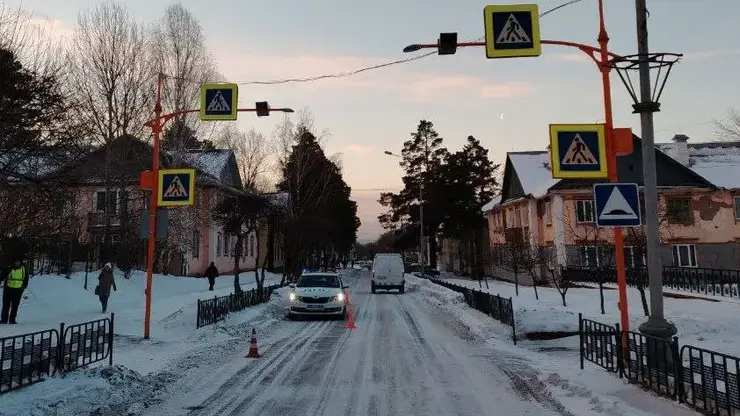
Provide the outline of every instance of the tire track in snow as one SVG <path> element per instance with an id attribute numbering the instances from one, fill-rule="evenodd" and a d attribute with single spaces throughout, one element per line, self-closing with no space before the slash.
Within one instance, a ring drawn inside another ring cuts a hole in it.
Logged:
<path id="1" fill-rule="evenodd" d="M 298 327 L 299 331 L 293 333 L 275 342 L 282 343 L 278 348 L 262 351 L 263 356 L 255 367 L 248 365 L 220 385 L 220 389 L 189 414 L 193 416 L 224 416 L 233 407 L 237 406 L 250 397 L 245 398 L 244 394 L 252 389 L 256 389 L 266 377 L 274 376 L 284 363 L 292 358 L 292 353 L 304 346 L 307 341 L 321 332 L 323 322 L 312 322 L 303 328 Z"/>

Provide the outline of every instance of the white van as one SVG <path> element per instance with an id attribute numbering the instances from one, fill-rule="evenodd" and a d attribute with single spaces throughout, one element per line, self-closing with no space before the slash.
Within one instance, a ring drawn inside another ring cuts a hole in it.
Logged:
<path id="1" fill-rule="evenodd" d="M 384 253 L 380 254 L 376 254 L 373 261 L 372 270 L 371 292 L 374 293 L 379 289 L 385 290 L 398 289 L 400 293 L 404 293 L 405 289 L 404 266 L 403 260 L 400 254 L 396 253 Z"/>

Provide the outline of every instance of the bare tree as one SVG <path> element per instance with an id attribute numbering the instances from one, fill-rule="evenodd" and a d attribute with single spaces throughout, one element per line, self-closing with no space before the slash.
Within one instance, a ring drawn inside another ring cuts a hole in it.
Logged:
<path id="1" fill-rule="evenodd" d="M 14 8 L 0 3 L 0 47 L 12 51 L 23 65 L 26 68 L 42 76 L 53 76 L 61 81 L 65 72 L 63 43 L 61 39 L 52 37 L 51 31 L 52 21 L 48 20 L 41 22 L 33 18 L 32 13 L 24 10 L 20 7 Z"/>
<path id="2" fill-rule="evenodd" d="M 164 16 L 153 26 L 151 47 L 155 72 L 166 74 L 164 101 L 164 107 L 171 111 L 198 107 L 200 98 L 199 89 L 201 84 L 210 81 L 214 81 L 217 77 L 216 65 L 205 44 L 205 36 L 197 19 L 180 3 L 175 3 L 167 7 Z M 197 133 L 200 129 L 198 118 L 182 116 L 175 118 L 173 125 L 176 128 L 188 127 Z M 185 142 L 169 143 L 169 149 L 179 149 L 184 150 Z M 171 136 L 176 139 L 181 136 L 180 131 Z"/>
<path id="3" fill-rule="evenodd" d="M 740 113 L 737 109 L 729 108 L 725 120 L 716 120 L 714 123 L 715 134 L 719 140 L 728 141 L 740 141 Z"/>
<path id="4" fill-rule="evenodd" d="M 215 144 L 233 150 L 238 164 L 243 186 L 245 189 L 265 192 L 271 191 L 278 179 L 270 176 L 273 171 L 275 149 L 273 142 L 269 141 L 265 135 L 253 129 L 246 133 L 233 128 L 226 128 Z"/>
<path id="5" fill-rule="evenodd" d="M 140 138 L 144 133 L 144 122 L 150 117 L 154 80 L 147 54 L 148 43 L 143 28 L 123 5 L 111 0 L 107 0 L 91 7 L 80 13 L 68 56 L 69 78 L 69 89 L 74 101 L 74 107 L 77 111 L 76 117 L 90 127 L 90 136 L 96 144 L 109 144 L 125 134 Z M 107 197 L 119 194 L 111 192 L 115 181 L 110 167 L 115 155 L 106 150 L 104 180 Z M 106 215 L 104 245 L 109 248 L 111 244 L 111 215 Z M 115 205 L 115 201 L 107 201 L 106 206 Z"/>

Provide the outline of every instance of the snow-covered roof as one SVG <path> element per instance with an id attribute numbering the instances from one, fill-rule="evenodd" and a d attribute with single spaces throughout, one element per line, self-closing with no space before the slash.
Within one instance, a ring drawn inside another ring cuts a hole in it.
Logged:
<path id="1" fill-rule="evenodd" d="M 724 141 L 719 142 L 679 143 L 661 143 L 655 144 L 659 149 L 673 157 L 716 186 L 728 189 L 740 189 L 740 141 Z M 679 160 L 681 152 L 676 149 L 682 145 L 686 147 L 685 160 Z"/>
<path id="2" fill-rule="evenodd" d="M 494 206 L 495 206 L 501 202 L 501 196 L 496 196 L 489 202 L 482 207 L 482 212 L 488 212 L 492 210 Z"/>
<path id="3" fill-rule="evenodd" d="M 539 198 L 545 195 L 550 187 L 559 182 L 559 179 L 553 179 L 550 167 L 550 156 L 548 151 L 533 152 L 509 152 L 508 156 L 517 175 L 522 186 L 525 195 L 531 194 L 534 198 Z"/>
<path id="4" fill-rule="evenodd" d="M 215 150 L 189 150 L 184 154 L 183 159 L 187 163 L 218 180 L 222 180 L 224 171 L 228 163 L 230 158 L 233 154 L 233 151 L 229 149 L 217 149 Z"/>

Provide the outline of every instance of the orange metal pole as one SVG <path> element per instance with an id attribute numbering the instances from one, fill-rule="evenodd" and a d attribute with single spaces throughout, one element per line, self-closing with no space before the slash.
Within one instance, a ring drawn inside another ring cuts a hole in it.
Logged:
<path id="1" fill-rule="evenodd" d="M 144 339 L 149 339 L 150 335 L 151 304 L 152 296 L 152 285 L 155 247 L 156 223 L 156 215 L 158 199 L 159 183 L 159 137 L 162 130 L 162 124 L 161 119 L 162 107 L 161 105 L 163 74 L 159 73 L 157 81 L 157 91 L 154 111 L 155 117 L 151 124 L 153 135 L 153 154 L 152 165 L 153 183 L 149 207 L 148 230 L 147 271 L 145 298 L 146 296 L 145 307 L 144 334 Z"/>
<path id="2" fill-rule="evenodd" d="M 613 113 L 611 95 L 610 73 L 608 45 L 609 39 L 605 26 L 603 0 L 598 0 L 600 27 L 598 39 L 600 47 L 600 58 L 599 67 L 602 77 L 605 118 L 606 147 L 607 157 L 607 168 L 610 182 L 618 182 L 618 171 L 613 121 Z M 621 326 L 624 331 L 629 331 L 629 318 L 626 287 L 626 276 L 623 245 L 622 228 L 614 228 L 614 244 L 617 279 L 619 294 L 619 303 Z"/>

